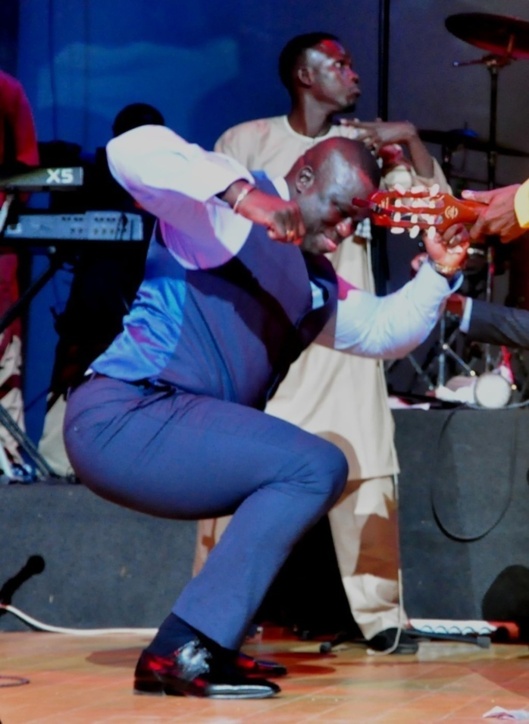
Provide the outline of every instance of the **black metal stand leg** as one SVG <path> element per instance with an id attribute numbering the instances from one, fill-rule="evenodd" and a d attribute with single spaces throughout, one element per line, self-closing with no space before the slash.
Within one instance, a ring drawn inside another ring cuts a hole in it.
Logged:
<path id="1" fill-rule="evenodd" d="M 53 248 L 49 250 L 50 258 L 49 265 L 28 287 L 0 318 L 0 334 L 18 317 L 36 295 L 63 265 L 63 259 L 58 256 Z M 42 456 L 32 441 L 16 422 L 5 408 L 0 405 L 0 424 L 9 432 L 24 451 L 39 473 L 46 476 L 59 477 L 58 475 Z"/>
<path id="2" fill-rule="evenodd" d="M 320 653 L 324 654 L 329 653 L 336 647 L 342 644 L 347 643 L 354 643 L 360 640 L 353 633 L 344 631 L 337 634 L 332 640 L 324 642 L 320 646 Z"/>
<path id="3" fill-rule="evenodd" d="M 496 182 L 496 168 L 497 154 L 496 150 L 497 116 L 498 73 L 500 67 L 497 60 L 493 58 L 487 64 L 490 76 L 490 94 L 489 117 L 489 150 L 487 155 L 488 175 L 488 188 L 491 189 L 495 188 Z"/>
<path id="4" fill-rule="evenodd" d="M 16 319 L 38 293 L 53 276 L 57 271 L 63 267 L 63 260 L 56 256 L 55 250 L 50 250 L 50 262 L 48 268 L 43 271 L 28 287 L 20 296 L 6 311 L 0 318 L 0 334 Z"/>
<path id="5" fill-rule="evenodd" d="M 491 642 L 491 637 L 483 634 L 445 634 L 430 632 L 423 632 L 418 630 L 410 629 L 407 632 L 419 638 L 435 641 L 452 641 L 460 643 L 469 643 L 474 644 L 481 648 L 490 648 Z"/>
<path id="6" fill-rule="evenodd" d="M 54 470 L 47 462 L 39 452 L 37 448 L 32 441 L 20 427 L 4 407 L 0 403 L 0 423 L 12 436 L 28 456 L 35 466 L 39 473 L 52 477 L 59 477 Z"/>

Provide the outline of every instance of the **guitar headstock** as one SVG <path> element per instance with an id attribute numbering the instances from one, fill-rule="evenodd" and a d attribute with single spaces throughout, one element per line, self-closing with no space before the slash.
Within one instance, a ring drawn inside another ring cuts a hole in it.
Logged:
<path id="1" fill-rule="evenodd" d="M 357 207 L 369 209 L 370 219 L 375 225 L 388 227 L 391 233 L 403 233 L 406 228 L 413 239 L 424 229 L 430 235 L 443 232 L 452 225 L 459 223 L 470 225 L 475 222 L 484 204 L 475 201 L 458 199 L 447 193 L 439 193 L 439 188 L 435 186 L 430 189 L 416 189 L 406 190 L 397 188 L 391 191 L 376 191 L 366 200 L 354 198 L 353 203 Z"/>

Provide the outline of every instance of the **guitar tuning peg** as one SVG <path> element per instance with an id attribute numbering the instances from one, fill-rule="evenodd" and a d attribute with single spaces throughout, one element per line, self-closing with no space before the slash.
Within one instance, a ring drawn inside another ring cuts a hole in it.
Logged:
<path id="1" fill-rule="evenodd" d="M 429 226 L 426 232 L 427 238 L 432 241 L 435 237 L 437 233 L 435 226 Z"/>

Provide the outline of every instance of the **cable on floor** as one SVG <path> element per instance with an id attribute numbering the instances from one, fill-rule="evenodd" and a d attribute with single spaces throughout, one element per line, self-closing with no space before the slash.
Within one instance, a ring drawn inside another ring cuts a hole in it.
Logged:
<path id="1" fill-rule="evenodd" d="M 148 636 L 153 636 L 157 633 L 157 628 L 110 628 L 88 629 L 81 629 L 60 627 L 46 624 L 28 615 L 11 605 L 0 603 L 0 609 L 12 614 L 36 630 L 46 632 L 68 634 L 80 636 L 93 636 L 109 634 L 138 634 Z"/>

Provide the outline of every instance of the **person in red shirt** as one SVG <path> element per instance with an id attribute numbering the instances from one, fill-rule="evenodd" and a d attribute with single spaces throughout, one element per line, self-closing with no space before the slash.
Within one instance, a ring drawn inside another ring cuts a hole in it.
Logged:
<path id="1" fill-rule="evenodd" d="M 0 170 L 7 173 L 22 166 L 37 166 L 39 162 L 37 136 L 31 107 L 21 83 L 6 72 L 0 71 Z M 23 427 L 23 403 L 21 385 L 21 322 L 18 318 L 0 333 L 0 402 L 19 426 Z M 18 270 L 18 255 L 14 249 L 3 249 L 0 255 L 0 318 L 19 297 Z M 7 432 L 4 428 L 0 426 L 0 443 L 14 462 L 22 462 L 16 441 Z M 6 212 L 6 194 L 0 191 L 0 207 Z"/>

